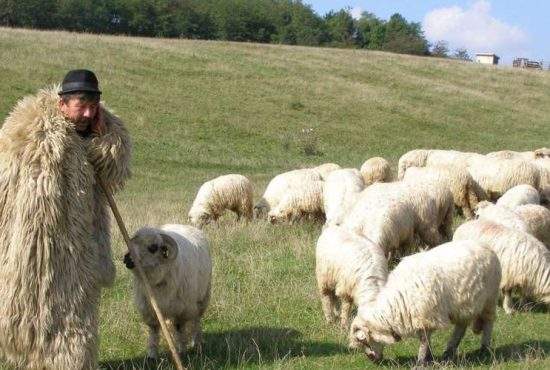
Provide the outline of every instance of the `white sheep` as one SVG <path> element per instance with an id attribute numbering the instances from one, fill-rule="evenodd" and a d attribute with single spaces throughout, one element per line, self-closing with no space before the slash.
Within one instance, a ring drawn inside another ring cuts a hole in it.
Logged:
<path id="1" fill-rule="evenodd" d="M 407 152 L 399 159 L 398 166 L 398 179 L 402 180 L 406 170 L 410 167 L 421 167 L 442 166 L 456 168 L 467 167 L 476 161 L 484 157 L 478 153 L 462 152 L 454 150 L 436 150 L 418 149 Z"/>
<path id="2" fill-rule="evenodd" d="M 528 232 L 545 244 L 547 248 L 550 248 L 550 210 L 542 206 L 530 204 L 528 205 L 523 205 L 515 208 L 514 210 L 528 227 Z"/>
<path id="3" fill-rule="evenodd" d="M 251 182 L 244 176 L 237 174 L 231 174 L 218 177 L 203 184 L 200 188 L 188 214 L 188 219 L 190 223 L 200 228 L 214 220 L 215 222 L 227 208 L 236 213 L 238 221 L 243 215 L 246 219 L 251 220 L 253 215 L 253 187 Z"/>
<path id="4" fill-rule="evenodd" d="M 321 299 L 324 316 L 328 322 L 334 322 L 339 316 L 341 327 L 348 330 L 350 317 L 353 306 L 366 305 L 373 301 L 386 280 L 388 272 L 387 262 L 381 248 L 368 239 L 358 235 L 338 226 L 328 226 L 323 231 L 317 242 L 316 251 L 316 272 L 317 284 Z"/>
<path id="5" fill-rule="evenodd" d="M 518 151 L 505 150 L 494 152 L 492 152 L 485 155 L 490 158 L 505 159 L 518 159 L 530 161 L 540 158 L 550 158 L 550 149 L 546 148 L 541 148 L 534 151 L 516 152 Z"/>
<path id="6" fill-rule="evenodd" d="M 525 184 L 521 184 L 514 187 L 508 190 L 498 199 L 496 203 L 497 205 L 506 207 L 510 209 L 513 209 L 518 206 L 526 204 L 540 204 L 540 196 L 538 191 L 533 186 Z"/>
<path id="7" fill-rule="evenodd" d="M 269 211 L 268 218 L 271 223 L 284 222 L 288 222 L 291 224 L 306 217 L 316 220 L 324 220 L 325 216 L 323 206 L 323 191 L 324 181 L 312 181 L 300 187 L 293 188 L 288 191 L 277 205 Z"/>
<path id="8" fill-rule="evenodd" d="M 493 159 L 484 157 L 483 159 L 474 161 L 468 168 L 471 175 L 474 180 L 485 192 L 489 200 L 495 201 L 507 191 L 515 186 L 523 184 L 532 185 L 535 189 L 539 189 L 540 176 L 538 168 L 530 162 L 521 160 L 512 160 Z"/>
<path id="9" fill-rule="evenodd" d="M 545 157 L 531 162 L 533 164 L 538 168 L 539 172 L 540 180 L 539 187 L 541 198 L 541 202 L 548 204 L 550 204 L 550 157 Z"/>
<path id="10" fill-rule="evenodd" d="M 434 331 L 454 324 L 454 332 L 447 345 L 444 357 L 448 359 L 454 357 L 459 344 L 469 324 L 472 323 L 472 329 L 477 335 L 482 331 L 481 347 L 484 351 L 489 348 L 498 297 L 501 274 L 500 264 L 495 253 L 481 243 L 469 241 L 446 243 L 430 250 L 406 257 L 390 272 L 387 282 L 373 303 L 359 306 L 358 313 L 351 326 L 350 333 L 350 347 L 364 347 L 365 353 L 374 361 L 380 361 L 383 356 L 383 346 L 400 341 L 403 337 L 418 336 L 421 342 L 418 354 L 418 364 L 424 364 L 432 360 L 430 337 Z"/>
<path id="11" fill-rule="evenodd" d="M 402 254 L 403 250 L 414 242 L 416 214 L 412 204 L 402 199 L 403 190 L 401 183 L 377 183 L 368 187 L 360 194 L 356 204 L 345 218 L 342 224 L 345 228 L 353 232 L 366 237 L 382 248 L 388 259 Z"/>
<path id="12" fill-rule="evenodd" d="M 460 167 L 453 168 L 441 166 L 434 166 L 430 167 L 408 167 L 403 178 L 404 181 L 421 178 L 434 182 L 444 182 L 452 194 L 455 206 L 461 210 L 465 218 L 469 219 L 474 216 L 474 210 L 480 200 L 484 198 L 483 192 L 473 180 L 466 168 Z"/>
<path id="13" fill-rule="evenodd" d="M 311 169 L 317 173 L 318 173 L 322 180 L 326 180 L 327 176 L 333 171 L 337 170 L 342 168 L 337 164 L 333 163 L 325 163 L 318 166 L 311 168 Z"/>
<path id="14" fill-rule="evenodd" d="M 176 344 L 180 353 L 185 351 L 187 343 L 186 332 L 191 333 L 192 345 L 200 346 L 202 338 L 201 325 L 200 321 L 209 303 L 211 287 L 212 263 L 208 247 L 208 243 L 202 231 L 191 226 L 184 225 L 168 224 L 158 228 L 145 227 L 138 230 L 131 240 L 131 245 L 142 265 L 147 279 L 152 288 L 160 310 L 163 314 L 165 319 L 172 321 L 176 334 Z M 159 333 L 160 325 L 146 295 L 146 291 L 142 281 L 136 271 L 132 270 L 134 274 L 134 301 L 144 321 L 149 328 L 149 335 L 147 347 L 147 357 L 156 359 L 158 355 Z M 135 263 L 128 254 L 123 259 L 128 268 L 133 269 Z"/>
<path id="15" fill-rule="evenodd" d="M 364 187 L 363 179 L 360 172 L 356 169 L 342 169 L 331 172 L 326 179 L 323 190 L 323 201 L 327 224 L 339 225 L 350 211 Z"/>
<path id="16" fill-rule="evenodd" d="M 474 220 L 461 225 L 455 232 L 453 240 L 474 240 L 487 244 L 497 255 L 502 267 L 502 279 L 500 288 L 504 296 L 503 306 L 506 313 L 512 313 L 514 309 L 512 303 L 511 294 L 513 290 L 518 290 L 522 296 L 535 299 L 550 305 L 550 251 L 538 240 L 533 236 L 525 232 L 519 231 L 488 220 Z"/>
<path id="17" fill-rule="evenodd" d="M 391 168 L 389 162 L 385 159 L 381 157 L 373 157 L 364 162 L 360 168 L 360 172 L 363 178 L 365 186 L 368 186 L 376 182 L 388 182 L 392 181 Z"/>
<path id="18" fill-rule="evenodd" d="M 311 169 L 297 169 L 280 174 L 274 177 L 269 183 L 262 197 L 254 207 L 254 212 L 257 217 L 267 216 L 268 212 L 279 204 L 282 198 L 292 189 L 304 186 L 313 181 L 321 181 L 322 179 L 319 173 Z"/>
<path id="19" fill-rule="evenodd" d="M 525 232 L 531 231 L 525 221 L 515 212 L 509 208 L 497 205 L 487 201 L 483 201 L 478 204 L 475 212 L 478 219 L 490 221 L 494 222 L 513 229 Z"/>

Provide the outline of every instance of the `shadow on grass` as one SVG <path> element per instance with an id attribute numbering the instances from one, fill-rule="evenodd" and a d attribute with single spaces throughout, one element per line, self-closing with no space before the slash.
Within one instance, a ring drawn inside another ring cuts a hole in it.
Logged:
<path id="1" fill-rule="evenodd" d="M 536 358 L 538 359 L 545 358 L 550 355 L 550 342 L 543 340 L 529 340 L 516 344 L 509 344 L 501 346 L 489 352 L 477 350 L 462 354 L 453 362 L 442 363 L 438 362 L 441 358 L 442 354 L 434 353 L 435 360 L 434 367 L 467 367 L 485 365 L 491 365 L 495 363 L 510 362 L 523 362 L 527 358 Z M 416 356 L 398 356 L 398 357 L 385 359 L 378 365 L 390 368 L 399 367 L 414 367 L 416 362 Z"/>
<path id="2" fill-rule="evenodd" d="M 202 354 L 192 350 L 183 358 L 184 365 L 193 368 L 217 368 L 225 366 L 254 365 L 261 365 L 295 357 L 322 357 L 347 351 L 346 347 L 334 343 L 320 342 L 301 340 L 301 333 L 293 329 L 285 328 L 253 327 L 243 329 L 205 333 Z M 101 369 L 118 370 L 143 369 L 171 369 L 169 354 L 165 354 L 159 361 L 148 361 L 143 357 L 129 359 L 109 361 L 100 364 Z"/>

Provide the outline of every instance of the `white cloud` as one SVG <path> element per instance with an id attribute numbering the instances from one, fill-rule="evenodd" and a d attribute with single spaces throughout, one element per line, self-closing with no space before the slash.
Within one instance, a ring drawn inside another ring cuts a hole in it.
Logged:
<path id="1" fill-rule="evenodd" d="M 435 9 L 427 14 L 423 21 L 423 29 L 428 40 L 432 42 L 439 40 L 447 40 L 452 48 L 464 47 L 474 53 L 479 52 L 493 52 L 513 57 L 515 53 L 520 53 L 524 51 L 528 40 L 527 34 L 518 27 L 507 24 L 491 15 L 491 4 L 485 0 L 478 0 L 468 8 L 463 8 L 456 6 Z"/>
<path id="2" fill-rule="evenodd" d="M 352 17 L 352 18 L 356 19 L 360 19 L 361 17 L 361 15 L 364 11 L 364 9 L 358 6 L 356 6 L 352 8 L 351 9 L 349 12 Z"/>

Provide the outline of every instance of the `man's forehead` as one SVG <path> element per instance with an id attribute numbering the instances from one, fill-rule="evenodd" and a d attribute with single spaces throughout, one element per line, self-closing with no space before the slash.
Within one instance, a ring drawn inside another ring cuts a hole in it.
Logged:
<path id="1" fill-rule="evenodd" d="M 90 101 L 80 98 L 74 98 L 69 100 L 69 104 L 76 107 L 87 107 L 87 106 L 91 107 L 95 107 L 99 104 L 98 102 Z"/>

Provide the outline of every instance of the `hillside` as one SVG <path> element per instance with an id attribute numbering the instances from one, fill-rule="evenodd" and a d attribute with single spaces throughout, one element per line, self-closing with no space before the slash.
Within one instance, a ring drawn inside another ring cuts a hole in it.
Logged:
<path id="1" fill-rule="evenodd" d="M 258 197 L 271 177 L 285 170 L 333 161 L 345 167 L 358 167 L 370 156 L 384 156 L 396 164 L 400 155 L 413 148 L 439 148 L 486 152 L 502 149 L 527 150 L 550 145 L 550 73 L 497 68 L 456 61 L 366 51 L 220 42 L 135 38 L 32 31 L 0 28 L 0 123 L 19 98 L 49 84 L 59 82 L 70 68 L 90 68 L 97 73 L 105 102 L 126 122 L 134 141 L 133 178 L 117 199 L 130 232 L 146 224 L 182 222 L 201 183 L 222 174 L 240 173 L 253 179 Z M 257 221 L 250 224 L 235 224 L 229 215 L 219 225 L 206 228 L 214 260 L 214 284 L 211 304 L 204 321 L 206 346 L 202 355 L 190 354 L 188 359 L 195 367 L 358 368 L 372 365 L 363 354 L 347 351 L 346 334 L 324 323 L 315 284 L 313 248 L 320 231 L 320 225 L 273 226 Z M 500 308 L 494 335 L 495 356 L 483 357 L 474 353 L 479 341 L 469 331 L 461 347 L 463 365 L 513 367 L 550 368 L 550 321 L 547 313 L 537 310 L 506 317 Z M 102 304 L 100 357 L 104 368 L 119 369 L 142 367 L 147 335 L 131 302 L 131 278 L 121 261 L 124 249 L 119 232 L 113 231 L 118 274 L 115 288 L 105 291 Z M 416 354 L 417 340 L 409 340 L 386 350 L 386 367 L 408 366 Z M 440 356 L 448 333 L 439 333 L 434 337 L 435 353 Z M 314 133 L 301 132 L 312 127 Z"/>

